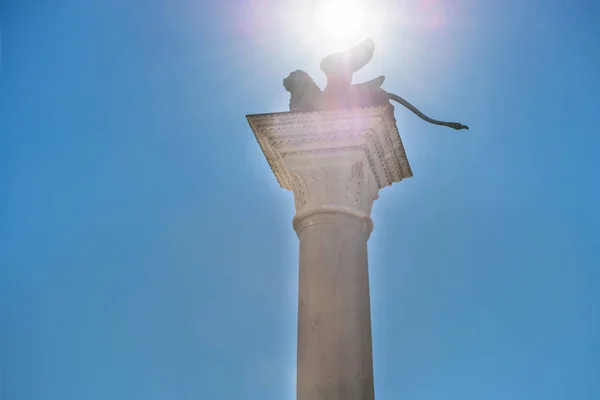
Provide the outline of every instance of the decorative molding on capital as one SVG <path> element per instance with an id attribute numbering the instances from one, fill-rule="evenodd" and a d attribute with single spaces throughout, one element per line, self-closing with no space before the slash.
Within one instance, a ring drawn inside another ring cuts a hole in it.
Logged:
<path id="1" fill-rule="evenodd" d="M 310 214 L 319 209 L 326 209 L 353 214 L 362 217 L 369 217 L 372 203 L 378 196 L 380 188 L 413 176 L 396 125 L 393 105 L 375 107 L 334 111 L 301 113 L 295 112 L 249 115 L 247 119 L 265 156 L 281 187 L 293 191 L 296 203 L 297 217 Z"/>
<path id="2" fill-rule="evenodd" d="M 354 226 L 361 229 L 368 239 L 373 229 L 373 223 L 371 218 L 367 216 L 359 216 L 349 210 L 333 210 L 326 208 L 315 208 L 311 213 L 299 215 L 296 216 L 293 221 L 293 226 L 299 236 L 305 228 L 319 224 L 335 224 L 339 226 Z"/>

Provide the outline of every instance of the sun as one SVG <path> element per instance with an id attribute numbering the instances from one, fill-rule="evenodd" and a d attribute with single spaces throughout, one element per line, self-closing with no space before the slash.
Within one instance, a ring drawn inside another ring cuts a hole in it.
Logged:
<path id="1" fill-rule="evenodd" d="M 353 39 L 361 30 L 365 21 L 365 11 L 358 2 L 350 0 L 331 0 L 317 7 L 315 13 L 315 19 L 324 31 L 331 35 L 336 39 L 341 40 L 346 40 Z"/>

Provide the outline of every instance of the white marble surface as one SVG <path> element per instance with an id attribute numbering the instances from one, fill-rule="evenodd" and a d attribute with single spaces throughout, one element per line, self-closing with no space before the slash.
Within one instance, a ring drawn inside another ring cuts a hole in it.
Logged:
<path id="1" fill-rule="evenodd" d="M 296 211 L 293 224 L 300 241 L 299 264 L 299 308 L 298 331 L 297 400 L 373 400 L 374 394 L 367 248 L 367 242 L 373 226 L 370 216 L 371 207 L 380 189 L 412 175 L 395 123 L 392 105 L 362 109 L 307 113 L 283 113 L 252 115 L 247 117 L 266 158 L 281 186 L 294 192 Z"/>

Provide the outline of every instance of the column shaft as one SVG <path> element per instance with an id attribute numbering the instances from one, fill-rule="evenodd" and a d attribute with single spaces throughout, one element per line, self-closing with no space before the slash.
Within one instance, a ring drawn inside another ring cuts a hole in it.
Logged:
<path id="1" fill-rule="evenodd" d="M 299 265 L 299 286 L 297 400 L 374 400 L 374 393 L 367 249 L 367 242 L 372 226 L 370 218 L 361 218 L 344 213 L 324 212 L 305 217 L 294 223 L 300 242 Z"/>

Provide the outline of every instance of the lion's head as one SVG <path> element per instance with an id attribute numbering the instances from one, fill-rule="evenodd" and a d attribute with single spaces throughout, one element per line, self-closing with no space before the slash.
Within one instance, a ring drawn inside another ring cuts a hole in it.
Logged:
<path id="1" fill-rule="evenodd" d="M 297 70 L 290 73 L 287 78 L 283 79 L 283 85 L 288 92 L 292 93 L 297 90 L 302 90 L 309 86 L 313 86 L 318 88 L 308 73 L 302 70 Z"/>
<path id="2" fill-rule="evenodd" d="M 283 80 L 283 85 L 287 91 L 291 93 L 290 107 L 290 111 L 313 111 L 319 109 L 322 91 L 316 84 L 307 72 L 301 70 L 297 70 L 290 73 L 288 77 Z"/>

